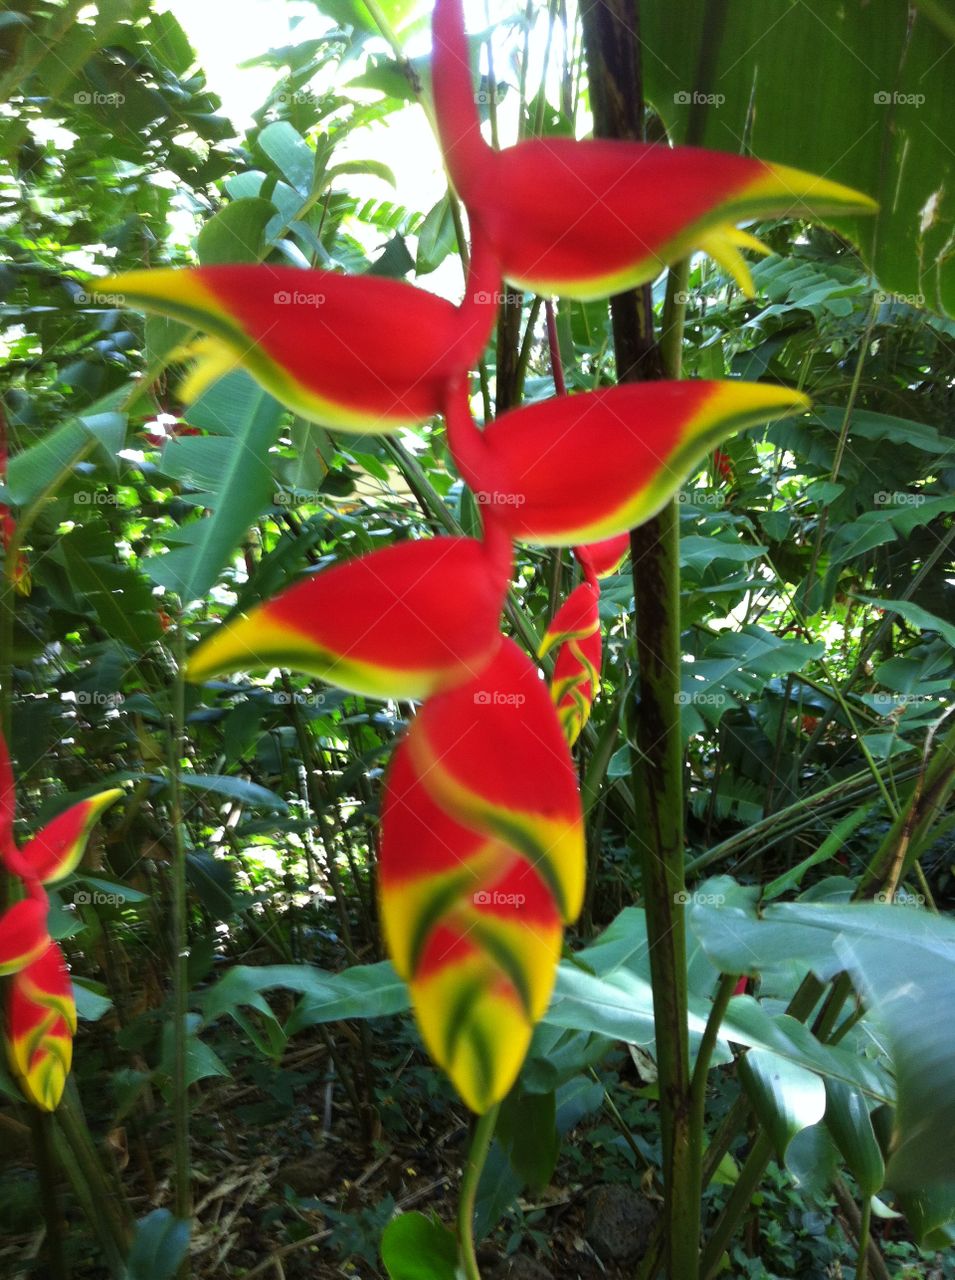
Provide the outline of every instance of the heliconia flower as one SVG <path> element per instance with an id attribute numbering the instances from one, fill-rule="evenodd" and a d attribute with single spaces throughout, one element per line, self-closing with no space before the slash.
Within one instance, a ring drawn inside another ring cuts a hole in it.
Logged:
<path id="1" fill-rule="evenodd" d="M 539 670 L 511 639 L 504 638 L 493 661 L 474 678 L 428 700 L 414 719 L 406 741 L 415 772 L 437 803 L 457 820 L 482 834 L 505 842 L 527 858 L 548 885 L 564 921 L 574 920 L 579 912 L 583 895 L 585 862 L 582 812 L 573 762 Z"/>
<path id="2" fill-rule="evenodd" d="M 617 572 L 629 551 L 629 533 L 627 532 L 600 542 L 579 546 L 574 549 L 577 558 L 588 573 L 592 573 L 595 578 L 601 579 Z"/>
<path id="3" fill-rule="evenodd" d="M 487 541 L 445 537 L 396 544 L 314 574 L 232 622 L 217 628 L 190 658 L 186 674 L 197 681 L 212 674 L 259 667 L 282 666 L 308 672 L 351 691 L 378 697 L 423 697 L 474 675 L 492 659 L 500 643 L 499 621 L 510 574 L 511 548 L 508 538 L 489 527 Z"/>
<path id="4" fill-rule="evenodd" d="M 8 908 L 0 918 L 0 977 L 15 973 L 32 963 L 46 950 L 50 943 L 47 925 L 48 906 L 44 892 L 40 890 L 33 896 L 27 897 Z"/>
<path id="5" fill-rule="evenodd" d="M 482 835 L 456 821 L 437 804 L 417 776 L 406 740 L 398 746 L 388 771 L 382 805 L 379 880 L 380 913 L 385 936 L 396 970 L 409 984 L 418 1024 L 431 1057 L 445 1070 L 468 1107 L 481 1114 L 508 1092 L 524 1060 L 534 1026 L 547 1009 L 561 948 L 561 922 L 553 894 L 526 857 L 498 839 Z"/>
<path id="6" fill-rule="evenodd" d="M 31 1002 L 56 1014 L 64 1020 L 71 1034 L 75 1034 L 77 1026 L 77 1017 L 72 985 L 62 950 L 57 944 L 51 941 L 42 954 L 17 974 L 13 985 Z"/>
<path id="7" fill-rule="evenodd" d="M 471 257 L 465 302 L 460 306 L 403 282 L 369 275 L 358 276 L 269 265 L 245 265 L 137 271 L 93 282 L 100 293 L 121 296 L 129 306 L 159 313 L 187 323 L 207 335 L 185 353 L 200 362 L 181 390 L 185 400 L 195 399 L 213 380 L 241 365 L 269 392 L 304 418 L 346 431 L 381 432 L 425 422 L 440 411 L 446 379 L 473 367 L 486 344 L 494 322 L 500 281 L 498 264 L 486 246 L 476 245 Z"/>
<path id="8" fill-rule="evenodd" d="M 713 453 L 713 467 L 719 474 L 722 479 L 732 482 L 734 478 L 733 466 L 731 458 L 723 450 L 717 449 Z"/>
<path id="9" fill-rule="evenodd" d="M 575 639 L 583 639 L 599 631 L 599 592 L 592 583 L 585 581 L 580 584 L 563 603 L 548 626 L 538 651 L 538 656 L 543 656 L 554 647 Z"/>
<path id="10" fill-rule="evenodd" d="M 592 704 L 598 692 L 602 649 L 599 615 L 599 589 L 592 582 L 586 581 L 579 585 L 563 604 L 546 631 L 539 650 L 540 657 L 555 646 L 559 646 L 551 683 L 551 694 L 569 746 L 574 744 L 588 719 Z"/>
<path id="11" fill-rule="evenodd" d="M 482 138 L 471 76 L 461 0 L 436 0 L 433 22 L 432 82 L 439 133 L 449 176 L 467 208 L 474 238 L 487 237 L 499 259 L 506 279 L 535 293 L 593 300 L 652 280 L 663 268 L 700 249 L 712 255 L 751 294 L 752 281 L 740 248 L 767 252 L 753 236 L 736 229 L 736 222 L 789 214 L 809 218 L 873 212 L 877 206 L 869 197 L 835 182 L 791 168 L 744 156 L 697 149 L 619 141 L 582 141 L 560 137 L 528 139 L 501 151 L 493 151 Z"/>
<path id="12" fill-rule="evenodd" d="M 27 878 L 34 877 L 44 884 L 52 883 L 63 878 L 74 870 L 81 860 L 92 828 L 106 809 L 122 796 L 123 792 L 117 788 L 112 788 L 85 799 L 71 806 L 45 826 L 20 850 L 16 860 L 8 858 L 8 864 L 21 876 Z"/>
<path id="13" fill-rule="evenodd" d="M 460 473 L 476 492 L 484 510 L 517 541 L 541 545 L 576 545 L 611 539 L 657 514 L 713 445 L 737 431 L 809 408 L 807 397 L 787 387 L 738 380 L 718 381 L 691 380 L 632 383 L 549 400 L 506 412 L 479 433 L 472 421 L 465 387 L 456 383 L 446 404 L 449 444 Z"/>
<path id="14" fill-rule="evenodd" d="M 8 1061 L 26 1097 L 41 1110 L 53 1111 L 60 1101 L 71 1064 L 72 1054 L 72 1036 L 76 1028 L 76 1014 L 70 979 L 58 945 L 50 944 L 39 958 L 12 979 L 6 1000 L 5 1039 Z"/>

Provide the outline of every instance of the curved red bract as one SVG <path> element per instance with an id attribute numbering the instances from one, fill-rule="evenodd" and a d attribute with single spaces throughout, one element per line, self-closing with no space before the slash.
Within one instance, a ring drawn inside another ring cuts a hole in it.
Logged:
<path id="1" fill-rule="evenodd" d="M 5 993 L 4 1042 L 10 1066 L 28 1100 L 41 1109 L 51 1111 L 58 1106 L 70 1068 L 76 1013 L 71 984 L 62 951 L 50 938 L 47 924 L 49 901 L 43 885 L 62 878 L 77 866 L 97 816 L 123 793 L 117 789 L 104 791 L 72 806 L 40 830 L 21 850 L 16 847 L 12 830 L 15 807 L 14 782 L 5 740 L 0 734 L 0 862 L 10 875 L 20 880 L 26 895 L 0 916 L 0 977 L 11 977 Z"/>
<path id="2" fill-rule="evenodd" d="M 480 1113 L 501 1099 L 514 1082 L 536 1022 L 544 1012 L 552 990 L 561 942 L 561 919 L 551 889 L 526 856 L 502 840 L 476 831 L 439 804 L 417 772 L 408 740 L 397 747 L 386 780 L 382 804 L 379 879 L 380 914 L 385 937 L 397 970 L 409 983 L 416 1018 L 431 1055 L 446 1070 L 466 1103 Z"/>
<path id="3" fill-rule="evenodd" d="M 584 865 L 582 814 L 574 766 L 539 670 L 511 639 L 504 638 L 495 658 L 477 677 L 427 701 L 412 724 L 407 740 L 412 763 L 424 786 L 442 807 L 476 830 L 512 845 L 530 859 L 549 883 L 565 920 L 575 919 L 582 905 Z"/>
<path id="4" fill-rule="evenodd" d="M 699 247 L 713 253 L 749 292 L 753 290 L 748 270 L 738 247 L 760 248 L 757 241 L 732 234 L 737 221 L 788 214 L 805 217 L 875 211 L 875 202 L 860 193 L 824 178 L 742 155 L 653 143 L 549 137 L 528 139 L 496 152 L 483 143 L 476 109 L 461 0 L 436 0 L 433 24 L 433 86 L 442 148 L 450 176 L 467 208 L 476 239 L 488 239 L 508 280 L 533 292 L 586 299 L 601 297 L 650 281 L 666 267 Z"/>
<path id="5" fill-rule="evenodd" d="M 800 393 L 770 384 L 695 380 L 626 384 L 537 403 L 505 413 L 473 438 L 466 427 L 467 401 L 459 392 L 448 402 L 449 440 L 456 461 L 482 505 L 516 541 L 546 545 L 574 545 L 612 539 L 654 515 L 675 493 L 695 465 L 716 442 L 745 427 L 806 409 L 809 401 Z"/>
<path id="6" fill-rule="evenodd" d="M 473 676 L 494 656 L 500 641 L 499 622 L 510 573 L 510 543 L 460 538 L 435 538 L 396 544 L 314 574 L 236 620 L 217 628 L 189 660 L 190 679 L 233 671 L 281 666 L 308 672 L 353 691 L 380 697 L 423 697 Z"/>

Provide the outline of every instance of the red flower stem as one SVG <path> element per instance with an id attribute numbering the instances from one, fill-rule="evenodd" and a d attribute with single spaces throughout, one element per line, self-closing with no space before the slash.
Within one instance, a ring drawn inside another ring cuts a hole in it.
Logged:
<path id="1" fill-rule="evenodd" d="M 548 342 L 552 373 L 556 394 L 563 397 L 567 392 L 564 375 L 555 313 L 552 300 L 548 299 L 544 302 Z"/>

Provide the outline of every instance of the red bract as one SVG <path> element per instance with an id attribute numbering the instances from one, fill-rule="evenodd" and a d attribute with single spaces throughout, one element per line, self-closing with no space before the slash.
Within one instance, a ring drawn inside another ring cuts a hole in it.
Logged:
<path id="1" fill-rule="evenodd" d="M 210 335 L 189 352 L 201 361 L 181 391 L 186 400 L 195 398 L 213 380 L 240 364 L 280 401 L 307 419 L 345 430 L 380 432 L 426 421 L 440 411 L 446 381 L 475 364 L 487 341 L 495 319 L 500 270 L 488 247 L 474 246 L 465 301 L 460 307 L 407 283 L 371 276 L 360 277 L 268 265 L 139 271 L 95 282 L 101 293 L 121 295 L 127 304 L 176 318 Z"/>
<path id="2" fill-rule="evenodd" d="M 482 504 L 517 542 L 548 545 L 573 545 L 609 539 L 649 519 L 661 509 L 715 443 L 744 428 L 807 409 L 810 401 L 798 391 L 765 383 L 701 381 L 664 381 L 622 385 L 546 401 L 503 414 L 480 433 L 474 428 L 463 386 L 452 390 L 447 408 L 449 442 L 457 465 Z"/>
<path id="3" fill-rule="evenodd" d="M 597 543 L 592 543 L 576 547 L 575 554 L 587 572 L 599 579 L 616 573 L 629 551 L 629 533 L 623 533 L 616 536 Z"/>
<path id="4" fill-rule="evenodd" d="M 508 280 L 534 292 L 592 300 L 652 280 L 664 268 L 698 249 L 711 253 L 748 293 L 753 285 L 740 247 L 766 252 L 757 240 L 734 227 L 737 222 L 787 214 L 808 217 L 874 212 L 876 205 L 869 197 L 835 182 L 794 169 L 743 156 L 696 149 L 617 141 L 578 141 L 566 138 L 528 139 L 497 153 L 485 144 L 480 131 L 460 0 L 436 0 L 433 24 L 433 91 L 442 146 L 449 174 L 468 211 L 475 238 L 488 238 Z"/>
<path id="5" fill-rule="evenodd" d="M 57 816 L 20 850 L 19 858 L 28 871 L 20 870 L 18 874 L 36 877 L 43 884 L 58 881 L 74 870 L 82 857 L 89 834 L 102 812 L 119 798 L 122 793 L 119 789 L 111 789 L 79 802 Z"/>
<path id="6" fill-rule="evenodd" d="M 465 1102 L 479 1114 L 507 1094 L 523 1061 L 535 1022 L 541 1017 L 550 998 L 561 944 L 561 920 L 551 891 L 526 857 L 497 838 L 484 836 L 453 818 L 436 802 L 416 774 L 407 741 L 397 748 L 388 773 L 382 807 L 379 882 L 382 925 L 397 970 L 409 983 L 418 1024 L 432 1057 L 446 1070 Z"/>
<path id="7" fill-rule="evenodd" d="M 70 1068 L 72 1056 L 72 1036 L 76 1028 L 76 1013 L 69 974 L 58 945 L 51 943 L 34 962 L 16 974 L 11 981 L 7 1002 L 5 1037 L 8 1061 L 26 1097 L 41 1110 L 53 1111 L 59 1103 Z"/>
<path id="8" fill-rule="evenodd" d="M 599 590 L 595 583 L 586 580 L 578 586 L 561 607 L 548 628 L 540 648 L 540 656 L 559 645 L 551 685 L 552 696 L 569 745 L 575 742 L 589 717 L 592 704 L 598 692 L 602 650 L 599 616 Z"/>
<path id="9" fill-rule="evenodd" d="M 411 726 L 407 741 L 414 770 L 434 799 L 460 822 L 508 844 L 528 858 L 549 885 L 565 921 L 575 919 L 582 903 L 584 868 L 582 816 L 574 766 L 539 670 L 512 640 L 505 638 L 492 662 L 478 676 L 426 702 Z"/>
<path id="10" fill-rule="evenodd" d="M 279 665 L 312 673 L 352 691 L 380 697 L 422 697 L 476 674 L 493 657 L 501 640 L 498 628 L 510 571 L 510 543 L 498 533 L 484 542 L 461 538 L 440 538 L 398 544 L 317 573 L 227 625 L 216 629 L 190 660 L 188 671 L 191 680 L 229 671 Z"/>
<path id="11" fill-rule="evenodd" d="M 47 903 L 44 895 L 25 899 L 11 906 L 0 918 L 0 976 L 6 976 L 16 972 L 39 957 L 46 949 L 50 941 L 47 930 Z"/>
<path id="12" fill-rule="evenodd" d="M 108 790 L 75 804 L 50 822 L 20 850 L 12 837 L 15 808 L 14 783 L 6 744 L 0 734 L 0 861 L 8 872 L 22 881 L 27 896 L 8 909 L 0 919 L 0 976 L 13 975 L 7 994 L 4 1037 L 8 1059 L 26 1097 L 43 1110 L 53 1110 L 58 1105 L 70 1066 L 76 1018 L 71 985 L 61 950 L 49 937 L 47 923 L 49 904 L 43 885 L 64 877 L 78 865 L 92 828 L 99 815 L 123 793 L 117 789 Z"/>

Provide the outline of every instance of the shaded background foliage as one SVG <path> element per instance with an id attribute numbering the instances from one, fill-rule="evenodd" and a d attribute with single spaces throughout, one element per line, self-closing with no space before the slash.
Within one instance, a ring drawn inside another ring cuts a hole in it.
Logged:
<path id="1" fill-rule="evenodd" d="M 268 261 L 424 279 L 453 266 L 458 234 L 448 198 L 421 209 L 365 194 L 391 180 L 371 127 L 413 103 L 417 85 L 354 0 L 325 0 L 326 34 L 263 53 L 276 85 L 242 136 L 224 116 L 175 17 L 139 0 L 82 5 L 22 3 L 0 15 L 0 337 L 7 355 L 0 383 L 9 456 L 3 499 L 20 518 L 28 578 L 18 591 L 6 672 L 25 829 L 81 794 L 124 781 L 130 794 L 73 882 L 59 891 L 55 921 L 79 987 L 78 1080 L 91 1125 L 120 1165 L 144 1246 L 169 1223 L 145 1217 L 164 1197 L 170 1130 L 170 726 L 176 653 L 236 609 L 268 596 L 297 573 L 401 539 L 477 525 L 477 512 L 453 473 L 439 425 L 396 439 L 338 437 L 293 417 L 240 373 L 228 375 L 186 411 L 176 397 L 182 328 L 118 311 L 89 291 L 85 275 L 162 263 Z M 868 264 L 836 233 L 786 221 L 760 230 L 779 254 L 754 266 L 759 297 L 748 301 L 706 260 L 691 267 L 685 364 L 689 376 L 763 378 L 800 386 L 815 400 L 811 417 L 735 438 L 680 493 L 687 805 L 693 867 L 834 901 L 854 888 L 892 828 L 885 795 L 901 804 L 921 769 L 928 733 L 953 700 L 955 463 L 950 429 L 955 361 L 949 245 L 951 77 L 944 23 L 906 22 L 889 1 L 830 14 L 804 4 L 787 11 L 761 45 L 755 103 L 750 30 L 730 21 L 715 82 L 726 101 L 709 115 L 708 144 L 753 149 L 882 192 L 907 154 L 903 199 L 886 201 Z M 250 1206 L 223 1265 L 240 1268 L 313 1233 L 323 1267 L 379 1268 L 377 1236 L 394 1209 L 443 1192 L 442 1147 L 465 1123 L 444 1082 L 427 1066 L 400 986 L 382 963 L 373 892 L 379 776 L 411 707 L 375 703 L 276 672 L 188 689 L 184 771 L 196 1165 L 212 1184 L 237 1163 Z M 595 1016 L 567 974 L 522 1076 L 522 1098 L 546 1113 L 535 1132 L 567 1135 L 560 1175 L 567 1186 L 639 1181 L 659 1154 L 652 1125 L 653 1079 L 618 1048 L 621 1023 Z M 595 974 L 642 974 L 629 769 L 620 708 L 631 690 L 632 582 L 624 572 L 608 583 L 601 606 L 608 639 L 603 690 L 579 752 L 592 867 L 577 945 Z M 539 300 L 513 296 L 482 371 L 488 406 L 550 396 L 556 355 L 573 391 L 614 377 L 606 305 L 558 303 L 555 345 L 548 342 Z M 808 1178 L 813 1158 L 786 1140 L 736 1266 L 740 1275 L 821 1274 L 842 1248 L 827 1187 Z M 561 1265 L 561 1233 L 516 1198 L 523 1185 L 548 1182 L 557 1148 L 522 1147 L 519 1122 L 494 1147 L 478 1216 L 503 1250 L 532 1247 Z M 648 97 L 678 140 L 697 55 L 698 6 L 645 5 Z M 575 59 L 538 90 L 517 55 L 484 83 L 489 104 L 512 104 L 523 131 L 569 132 L 583 108 Z M 568 556 L 523 552 L 508 618 L 519 639 L 539 635 L 574 579 Z M 15 1089 L 0 1076 L 10 1148 L 2 1211 L 17 1259 L 36 1212 Z M 906 892 L 950 911 L 954 899 L 950 814 L 918 832 Z M 230 1238 L 213 1199 L 199 1211 L 197 1266 L 208 1267 Z M 949 1242 L 952 1196 L 911 1227 L 930 1249 Z M 154 1268 L 142 1277 L 173 1273 L 182 1241 L 163 1233 Z M 78 1270 L 97 1275 L 93 1240 L 79 1225 L 72 1238 Z M 697 947 L 695 995 L 708 1000 L 717 971 Z M 917 1266 L 915 1247 L 889 1224 L 881 1243 Z M 790 92 L 773 100 L 766 86 L 781 58 Z M 773 1014 L 790 992 L 766 979 L 764 1005 Z M 730 1103 L 718 1085 L 709 1118 L 719 1122 Z M 607 1097 L 634 1134 L 629 1145 L 614 1124 Z M 401 6 L 387 5 L 384 18 L 405 32 Z M 813 74 L 790 76 L 797 54 Z"/>

